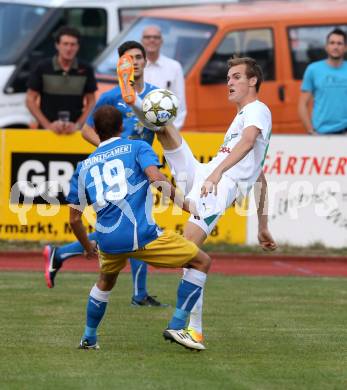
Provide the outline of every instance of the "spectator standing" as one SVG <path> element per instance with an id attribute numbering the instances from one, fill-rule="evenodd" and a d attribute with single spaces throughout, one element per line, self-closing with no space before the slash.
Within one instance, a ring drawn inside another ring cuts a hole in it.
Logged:
<path id="1" fill-rule="evenodd" d="M 161 31 L 158 26 L 148 26 L 143 30 L 142 37 L 142 43 L 146 51 L 147 59 L 144 75 L 145 81 L 160 88 L 170 89 L 178 98 L 180 103 L 177 117 L 174 123 L 176 128 L 180 129 L 183 127 L 187 111 L 186 107 L 185 88 L 185 83 L 183 71 L 181 64 L 177 61 L 161 54 L 160 51 L 163 41 Z"/>
<path id="2" fill-rule="evenodd" d="M 69 134 L 75 131 L 80 130 L 95 102 L 96 81 L 92 67 L 88 64 L 76 58 L 80 45 L 80 35 L 78 30 L 67 26 L 63 26 L 57 31 L 55 39 L 55 45 L 57 52 L 54 57 L 40 61 L 29 77 L 26 101 L 27 107 L 38 122 L 40 128 L 49 129 L 58 134 Z"/>
<path id="3" fill-rule="evenodd" d="M 298 111 L 303 124 L 307 132 L 311 134 L 340 134 L 347 133 L 347 63 L 344 59 L 344 55 L 346 51 L 346 33 L 340 29 L 336 28 L 328 34 L 325 48 L 327 55 L 327 59 L 311 63 L 307 68 L 304 74 L 299 101 Z M 312 118 L 310 115 L 309 108 L 313 100 L 313 105 Z"/>

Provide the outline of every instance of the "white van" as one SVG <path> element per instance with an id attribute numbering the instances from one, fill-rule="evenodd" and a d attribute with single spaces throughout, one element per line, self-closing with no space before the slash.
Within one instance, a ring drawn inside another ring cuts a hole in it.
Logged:
<path id="1" fill-rule="evenodd" d="M 0 128 L 27 128 L 32 119 L 25 105 L 25 96 L 27 79 L 30 71 L 41 58 L 49 57 L 55 52 L 54 47 L 53 34 L 61 25 L 70 25 L 78 29 L 82 36 L 81 47 L 79 57 L 89 61 L 94 59 L 126 24 L 133 20 L 140 11 L 147 8 L 166 7 L 182 4 L 182 5 L 214 2 L 212 0 L 91 0 L 0 0 Z"/>

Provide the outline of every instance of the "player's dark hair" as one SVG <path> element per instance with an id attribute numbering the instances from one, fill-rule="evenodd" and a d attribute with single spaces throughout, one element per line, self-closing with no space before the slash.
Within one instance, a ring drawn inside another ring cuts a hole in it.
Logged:
<path id="1" fill-rule="evenodd" d="M 68 26 L 62 26 L 55 32 L 54 37 L 56 43 L 58 43 L 60 42 L 60 38 L 64 35 L 75 37 L 78 41 L 78 43 L 80 43 L 81 37 L 80 32 L 75 28 Z"/>
<path id="2" fill-rule="evenodd" d="M 249 57 L 238 57 L 240 58 L 235 57 L 237 58 L 232 58 L 228 60 L 228 66 L 229 70 L 230 68 L 238 65 L 245 64 L 246 66 L 246 75 L 248 79 L 255 77 L 257 78 L 257 82 L 255 86 L 256 90 L 256 92 L 258 92 L 260 88 L 260 86 L 264 79 L 262 70 L 261 68 L 253 58 Z"/>
<path id="3" fill-rule="evenodd" d="M 347 40 L 347 35 L 343 30 L 339 28 L 336 28 L 333 30 L 327 35 L 326 42 L 328 42 L 331 35 L 338 35 L 342 36 L 345 44 L 346 44 Z"/>
<path id="4" fill-rule="evenodd" d="M 144 58 L 146 59 L 146 52 L 142 44 L 136 41 L 126 41 L 118 47 L 118 53 L 120 58 L 126 51 L 127 51 L 131 49 L 137 49 L 141 50 L 142 53 Z"/>
<path id="5" fill-rule="evenodd" d="M 122 130 L 122 123 L 123 121 L 121 112 L 113 106 L 109 105 L 104 105 L 96 110 L 93 116 L 94 120 L 94 124 L 95 130 L 99 137 L 101 141 L 103 141 L 116 136 L 119 136 Z"/>

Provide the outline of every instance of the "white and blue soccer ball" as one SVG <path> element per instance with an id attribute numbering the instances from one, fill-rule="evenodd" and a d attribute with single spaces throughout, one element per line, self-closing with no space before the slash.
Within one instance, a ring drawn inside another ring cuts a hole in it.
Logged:
<path id="1" fill-rule="evenodd" d="M 170 91 L 166 89 L 155 89 L 148 93 L 144 98 L 142 104 L 142 109 L 145 117 L 147 121 L 156 126 L 164 126 L 173 122 L 177 116 L 178 106 L 178 100 L 176 96 Z"/>

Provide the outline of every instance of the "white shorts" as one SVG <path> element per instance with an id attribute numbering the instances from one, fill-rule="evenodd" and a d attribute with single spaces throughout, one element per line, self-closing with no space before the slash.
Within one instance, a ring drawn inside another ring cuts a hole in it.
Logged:
<path id="1" fill-rule="evenodd" d="M 196 160 L 184 139 L 182 139 L 182 145 L 178 148 L 174 150 L 164 150 L 164 155 L 169 166 L 172 174 L 175 179 L 177 187 L 181 190 L 186 197 L 193 200 L 196 205 L 201 218 L 199 220 L 190 215 L 189 221 L 195 223 L 208 235 L 210 234 L 220 218 L 224 213 L 226 209 L 230 207 L 236 198 L 237 188 L 237 184 L 229 178 L 223 175 L 217 187 L 217 196 L 210 194 L 206 197 L 200 198 L 201 188 L 205 180 L 211 173 L 214 169 L 206 164 L 201 163 Z"/>

